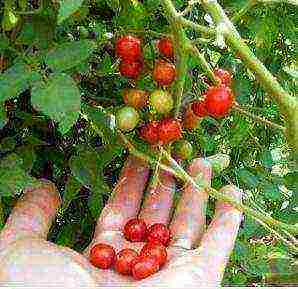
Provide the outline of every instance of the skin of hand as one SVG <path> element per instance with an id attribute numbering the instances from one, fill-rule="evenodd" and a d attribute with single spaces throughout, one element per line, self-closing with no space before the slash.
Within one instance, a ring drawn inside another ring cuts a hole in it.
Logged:
<path id="1" fill-rule="evenodd" d="M 174 177 L 164 171 L 160 171 L 159 178 L 160 182 L 154 187 L 149 188 L 141 208 L 142 197 L 149 175 L 149 169 L 146 163 L 129 155 L 114 191 L 97 222 L 93 239 L 82 255 L 71 249 L 46 241 L 47 234 L 61 201 L 55 186 L 49 181 L 43 181 L 39 188 L 31 189 L 26 189 L 22 197 L 17 203 L 7 221 L 6 225 L 0 233 L 0 280 L 1 284 L 16 282 L 26 285 L 36 286 L 37 284 L 70 286 L 107 287 L 134 287 L 139 288 L 145 286 L 175 288 L 219 286 L 227 263 L 234 244 L 242 217 L 241 213 L 228 204 L 217 201 L 214 218 L 206 230 L 206 207 L 208 196 L 204 191 L 197 190 L 191 184 L 186 184 L 182 191 L 180 201 L 172 215 L 173 200 L 176 184 Z M 148 225 L 158 222 L 168 224 L 172 232 L 173 237 L 168 250 L 168 262 L 160 271 L 150 277 L 140 281 L 135 281 L 131 278 L 120 275 L 112 270 L 103 270 L 93 267 L 88 260 L 90 250 L 94 244 L 101 242 L 113 245 L 117 251 L 123 248 L 132 248 L 138 250 L 142 247 L 143 243 L 131 243 L 124 239 L 121 231 L 126 221 L 137 216 L 143 218 Z M 206 160 L 199 158 L 192 161 L 187 172 L 193 177 L 203 176 L 204 180 L 210 184 L 212 175 L 210 163 Z M 240 201 L 242 192 L 234 186 L 230 185 L 220 190 Z"/>

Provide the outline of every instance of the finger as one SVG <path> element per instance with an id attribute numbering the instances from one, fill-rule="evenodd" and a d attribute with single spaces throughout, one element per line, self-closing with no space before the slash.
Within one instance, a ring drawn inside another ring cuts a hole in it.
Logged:
<path id="1" fill-rule="evenodd" d="M 185 188 L 174 215 L 170 228 L 173 236 L 172 241 L 172 246 L 180 246 L 191 249 L 198 243 L 205 229 L 206 219 L 206 207 L 208 196 L 203 189 L 200 190 L 195 188 L 192 184 L 186 184 Z M 188 168 L 188 172 L 194 179 L 199 178 L 210 186 L 212 172 L 210 163 L 202 158 L 194 160 Z"/>
<path id="2" fill-rule="evenodd" d="M 167 224 L 169 220 L 171 208 L 173 203 L 173 199 L 175 191 L 175 180 L 172 174 L 163 170 L 161 170 L 158 175 L 158 183 L 154 186 L 150 188 L 148 193 L 145 198 L 143 206 L 139 215 L 140 218 L 144 219 L 147 225 L 150 225 L 154 223 L 162 223 Z"/>
<path id="3" fill-rule="evenodd" d="M 123 168 L 120 177 L 111 197 L 102 212 L 97 223 L 93 240 L 86 250 L 86 254 L 88 254 L 89 249 L 96 243 L 101 241 L 107 237 L 108 239 L 115 238 L 115 243 L 119 239 L 117 231 L 121 231 L 125 223 L 129 219 L 137 216 L 139 210 L 143 192 L 148 179 L 149 171 L 148 165 L 140 159 L 130 156 Z"/>
<path id="4" fill-rule="evenodd" d="M 42 180 L 40 186 L 36 188 L 27 188 L 24 192 L 23 196 L 17 203 L 9 217 L 4 228 L 3 229 L 0 234 L 0 250 L 8 244 L 18 239 L 26 237 L 37 237 L 42 239 L 46 239 L 48 232 L 57 210 L 61 202 L 60 196 L 54 184 L 49 181 Z"/>
<path id="5" fill-rule="evenodd" d="M 218 201 L 216 205 L 215 215 L 206 233 L 202 238 L 200 247 L 196 250 L 199 262 L 208 268 L 212 268 L 212 270 L 208 270 L 208 276 L 206 276 L 210 282 L 219 284 L 223 276 L 225 267 L 227 263 L 235 242 L 242 217 L 242 213 L 228 204 L 221 201 Z M 234 197 L 234 200 L 241 201 L 242 191 L 233 185 L 229 185 L 221 189 L 221 192 Z"/>

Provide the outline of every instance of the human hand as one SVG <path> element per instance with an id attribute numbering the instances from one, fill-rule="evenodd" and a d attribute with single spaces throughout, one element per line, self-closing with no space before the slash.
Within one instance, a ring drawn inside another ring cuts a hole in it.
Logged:
<path id="1" fill-rule="evenodd" d="M 162 286 L 181 288 L 186 286 L 197 287 L 216 286 L 220 285 L 226 264 L 233 247 L 241 219 L 241 213 L 226 203 L 217 202 L 214 219 L 205 233 L 205 226 L 206 222 L 205 211 L 208 197 L 204 191 L 199 191 L 189 184 L 185 186 L 180 200 L 172 218 L 171 213 L 175 188 L 175 179 L 168 173 L 162 171 L 159 176 L 160 182 L 155 189 L 150 189 L 140 210 L 142 197 L 149 175 L 149 170 L 146 164 L 133 157 L 129 157 L 123 169 L 113 194 L 98 220 L 93 240 L 82 255 L 69 248 L 58 246 L 46 240 L 47 234 L 60 203 L 59 195 L 53 184 L 45 180 L 39 189 L 27 189 L 23 197 L 18 202 L 7 221 L 6 225 L 0 233 L 0 282 L 22 282 L 26 284 L 45 284 L 69 286 L 114 287 L 132 286 L 137 287 L 147 286 L 156 287 Z M 131 243 L 124 239 L 121 231 L 127 220 L 138 215 L 145 220 L 148 225 L 155 223 L 168 223 L 173 236 L 172 241 L 168 249 L 168 261 L 161 271 L 141 281 L 135 281 L 129 277 L 122 276 L 112 270 L 101 270 L 94 267 L 89 263 L 88 258 L 91 247 L 98 242 L 112 244 L 117 251 L 123 248 L 132 248 L 138 250 L 144 245 L 140 243 Z M 189 175 L 196 178 L 200 173 L 206 182 L 210 184 L 212 175 L 210 163 L 202 159 L 195 159 L 188 168 Z M 241 200 L 241 191 L 232 185 L 223 188 L 222 192 L 231 195 L 237 200 Z"/>

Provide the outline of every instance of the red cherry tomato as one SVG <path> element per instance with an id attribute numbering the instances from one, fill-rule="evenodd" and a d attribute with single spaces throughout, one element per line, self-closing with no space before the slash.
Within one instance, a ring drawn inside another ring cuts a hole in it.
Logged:
<path id="1" fill-rule="evenodd" d="M 191 107 L 196 116 L 201 117 L 207 116 L 208 114 L 206 107 L 206 105 L 204 101 L 195 101 L 193 102 Z"/>
<path id="2" fill-rule="evenodd" d="M 218 77 L 222 85 L 226 86 L 230 86 L 232 82 L 232 76 L 229 71 L 225 70 L 221 68 L 218 68 L 214 70 L 214 73 L 216 77 Z"/>
<path id="3" fill-rule="evenodd" d="M 206 95 L 205 103 L 208 114 L 216 118 L 224 117 L 228 114 L 234 103 L 234 96 L 232 91 L 230 88 L 223 86 L 220 86 L 216 87 L 211 87 L 207 90 Z"/>
<path id="4" fill-rule="evenodd" d="M 131 249 L 127 248 L 129 249 L 124 249 L 119 252 L 116 257 L 115 266 L 115 270 L 119 273 L 123 275 L 130 275 L 132 271 L 133 260 L 138 257 L 138 253 L 135 250 Z"/>
<path id="5" fill-rule="evenodd" d="M 134 218 L 136 219 L 132 219 L 127 222 L 124 227 L 124 235 L 126 239 L 132 242 L 140 242 L 145 241 L 146 237 L 147 229 L 146 223 L 141 219 L 140 219 Z"/>
<path id="6" fill-rule="evenodd" d="M 157 144 L 159 139 L 158 134 L 158 124 L 160 124 L 156 121 L 152 121 L 140 127 L 139 133 L 142 138 L 150 144 Z"/>
<path id="7" fill-rule="evenodd" d="M 174 54 L 174 51 L 173 44 L 172 40 L 168 38 L 163 38 L 158 40 L 156 45 L 160 53 L 161 54 L 166 57 L 169 58 L 173 58 Z"/>
<path id="8" fill-rule="evenodd" d="M 164 245 L 164 246 L 168 246 L 171 238 L 170 230 L 164 224 L 160 223 L 156 223 L 149 227 L 147 235 L 147 241 L 153 243 L 160 243 Z"/>
<path id="9" fill-rule="evenodd" d="M 158 260 L 154 257 L 150 256 L 141 256 L 137 258 L 136 259 L 133 263 L 132 270 L 132 275 L 134 279 L 139 280 L 146 278 L 159 271 L 159 264 Z"/>
<path id="10" fill-rule="evenodd" d="M 171 84 L 175 80 L 176 74 L 176 70 L 175 66 L 171 63 L 162 60 L 158 60 L 155 64 L 153 72 L 153 78 L 159 85 L 163 86 L 167 86 Z"/>
<path id="11" fill-rule="evenodd" d="M 161 120 L 158 126 L 158 138 L 161 144 L 167 144 L 171 142 L 175 141 L 181 138 L 182 136 L 182 130 L 180 122 L 178 120 L 169 118 L 168 118 Z"/>
<path id="12" fill-rule="evenodd" d="M 140 59 L 142 56 L 141 42 L 139 38 L 129 35 L 119 38 L 116 42 L 116 52 L 117 56 L 121 58 L 123 60 L 133 62 Z"/>
<path id="13" fill-rule="evenodd" d="M 119 68 L 120 74 L 123 76 L 134 79 L 138 78 L 141 72 L 143 67 L 143 63 L 140 61 L 128 61 L 124 60 L 120 62 Z"/>
<path id="14" fill-rule="evenodd" d="M 140 253 L 140 256 L 150 256 L 154 257 L 158 260 L 159 264 L 160 267 L 164 265 L 166 263 L 167 259 L 167 251 L 165 246 L 159 243 L 148 243 L 144 245 Z"/>
<path id="15" fill-rule="evenodd" d="M 107 244 L 105 244 L 99 243 L 92 247 L 92 248 L 90 252 L 90 261 L 94 266 L 102 269 L 106 269 L 110 268 L 113 264 L 115 260 L 115 251 L 113 247 Z"/>

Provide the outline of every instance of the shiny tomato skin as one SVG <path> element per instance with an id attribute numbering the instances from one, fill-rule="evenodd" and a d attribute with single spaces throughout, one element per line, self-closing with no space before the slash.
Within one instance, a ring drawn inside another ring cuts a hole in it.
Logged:
<path id="1" fill-rule="evenodd" d="M 139 60 L 142 56 L 142 52 L 141 43 L 140 39 L 134 36 L 130 35 L 126 35 L 119 38 L 116 42 L 116 52 L 117 56 L 123 60 L 128 61 L 134 61 Z"/>
<path id="2" fill-rule="evenodd" d="M 208 115 L 208 110 L 207 112 L 205 101 L 194 101 L 191 106 L 192 109 L 195 115 L 199 117 L 204 117 Z"/>
<path id="3" fill-rule="evenodd" d="M 90 263 L 97 267 L 101 269 L 109 269 L 114 263 L 116 254 L 114 248 L 107 244 L 99 243 L 95 245 L 91 248 L 89 260 L 90 258 Z"/>
<path id="4" fill-rule="evenodd" d="M 130 61 L 122 60 L 120 63 L 119 68 L 120 74 L 125 77 L 129 78 L 136 79 L 138 78 L 143 68 L 143 65 L 142 61 Z"/>
<path id="5" fill-rule="evenodd" d="M 125 89 L 123 92 L 123 101 L 128 105 L 137 109 L 139 109 L 144 108 L 147 104 L 148 97 L 149 93 L 146 91 L 140 89 L 132 88 L 130 89 Z"/>
<path id="6" fill-rule="evenodd" d="M 153 243 L 160 243 L 165 246 L 168 246 L 170 242 L 171 238 L 171 234 L 170 231 L 165 224 L 159 223 L 157 223 L 150 226 L 147 233 L 147 241 Z"/>
<path id="7" fill-rule="evenodd" d="M 134 259 L 138 257 L 138 253 L 135 250 L 128 248 L 124 249 L 123 249 L 117 254 L 114 267 L 117 272 L 123 275 L 131 275 L 132 271 L 132 267 Z"/>
<path id="8" fill-rule="evenodd" d="M 158 129 L 158 138 L 160 143 L 164 145 L 170 143 L 179 139 L 182 138 L 182 128 L 180 123 L 177 119 L 169 118 L 165 118 L 159 122 Z"/>
<path id="9" fill-rule="evenodd" d="M 162 38 L 158 40 L 156 45 L 158 50 L 160 54 L 168 58 L 173 58 L 174 56 L 174 52 L 173 43 L 171 39 L 169 38 Z"/>
<path id="10" fill-rule="evenodd" d="M 145 241 L 147 233 L 147 226 L 145 222 L 141 219 L 135 218 L 134 219 L 130 219 L 125 225 L 123 231 L 125 237 L 128 241 L 135 242 L 140 242 Z"/>
<path id="11" fill-rule="evenodd" d="M 163 244 L 156 242 L 152 243 L 148 243 L 144 245 L 140 252 L 140 256 L 152 256 L 156 258 L 158 260 L 159 264 L 160 267 L 164 265 L 166 263 L 167 259 L 167 252 L 166 248 Z"/>
<path id="12" fill-rule="evenodd" d="M 152 145 L 157 144 L 159 139 L 158 134 L 158 128 L 159 122 L 155 121 L 152 121 L 148 123 L 139 128 L 139 133 L 142 139 L 143 139 L 147 142 Z"/>
<path id="13" fill-rule="evenodd" d="M 215 118 L 220 118 L 226 116 L 229 112 L 234 104 L 234 96 L 232 91 L 230 88 L 223 86 L 212 86 L 207 90 L 206 95 L 205 103 L 206 109 L 209 115 Z"/>
<path id="14" fill-rule="evenodd" d="M 152 75 L 153 79 L 157 82 L 158 85 L 163 86 L 168 86 L 171 84 L 172 84 L 176 77 L 176 69 L 174 64 L 167 62 L 163 60 L 157 60 L 155 64 Z"/>
<path id="15" fill-rule="evenodd" d="M 132 275 L 135 280 L 139 280 L 144 279 L 150 276 L 159 271 L 160 268 L 158 260 L 154 257 L 150 256 L 139 256 L 134 262 L 132 269 Z"/>

